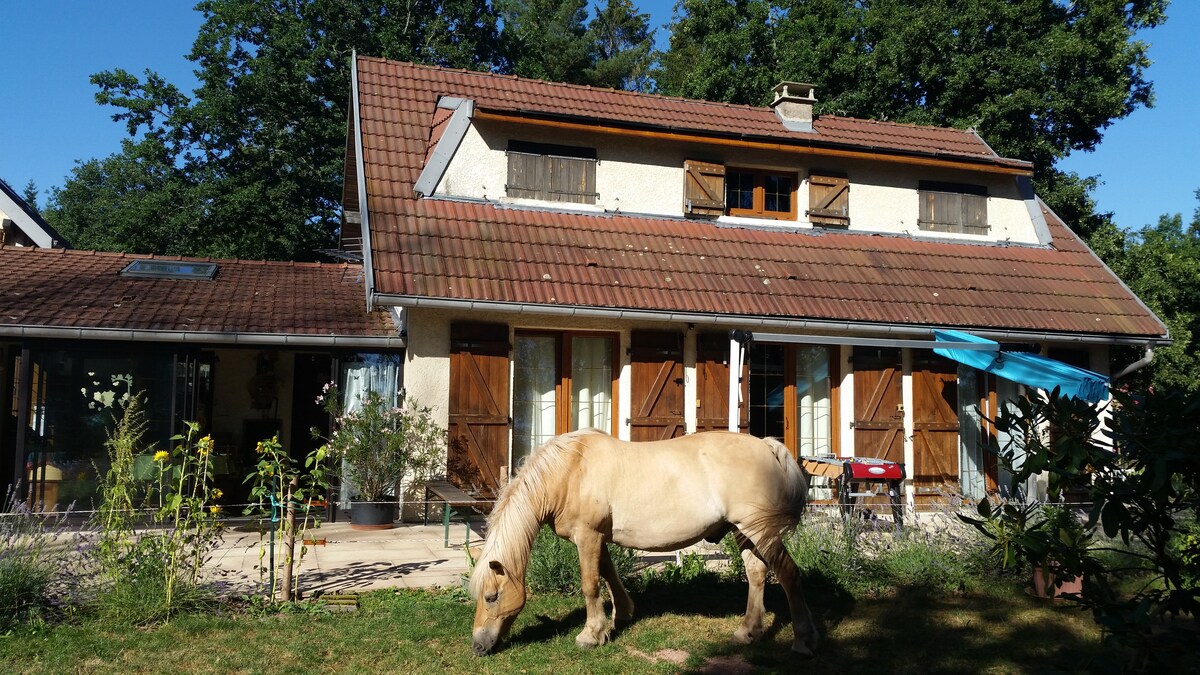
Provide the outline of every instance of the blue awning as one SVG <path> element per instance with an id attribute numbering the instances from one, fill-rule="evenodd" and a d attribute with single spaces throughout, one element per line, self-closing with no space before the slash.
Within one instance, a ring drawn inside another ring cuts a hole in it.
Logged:
<path id="1" fill-rule="evenodd" d="M 1105 399 L 1108 395 L 1108 377 L 1052 359 L 1032 353 L 1003 351 L 997 342 L 959 331 L 947 330 L 935 330 L 935 337 L 938 343 L 952 344 L 957 343 L 995 344 L 996 350 L 956 349 L 950 346 L 934 348 L 934 352 L 940 355 L 1012 381 L 1050 391 L 1058 387 L 1061 395 L 1079 398 L 1094 403 Z"/>

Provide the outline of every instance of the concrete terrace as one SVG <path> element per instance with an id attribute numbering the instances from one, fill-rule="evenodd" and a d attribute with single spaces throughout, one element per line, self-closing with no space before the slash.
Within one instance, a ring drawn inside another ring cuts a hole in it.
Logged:
<path id="1" fill-rule="evenodd" d="M 466 525 L 455 522 L 451 527 L 449 548 L 444 547 L 443 525 L 401 524 L 390 530 L 368 531 L 353 530 L 348 522 L 324 523 L 304 535 L 309 544 L 299 567 L 298 587 L 305 597 L 310 597 L 316 593 L 347 593 L 383 588 L 430 588 L 459 585 L 469 566 L 464 544 Z M 225 530 L 222 543 L 212 555 L 208 564 L 215 579 L 229 584 L 228 593 L 238 595 L 254 591 L 259 583 L 258 566 L 268 564 L 269 552 L 260 560 L 260 550 L 267 550 L 268 539 L 263 539 L 260 547 L 260 534 L 251 526 L 235 525 Z M 481 529 L 484 523 L 471 523 L 470 546 L 482 543 Z M 282 546 L 276 549 L 277 565 L 282 554 Z"/>

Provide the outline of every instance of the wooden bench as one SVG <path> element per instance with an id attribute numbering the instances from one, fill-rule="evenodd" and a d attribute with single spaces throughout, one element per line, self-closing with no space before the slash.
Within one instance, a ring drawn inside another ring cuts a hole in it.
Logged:
<path id="1" fill-rule="evenodd" d="M 441 502 L 444 528 L 444 546 L 449 549 L 449 533 L 451 518 L 456 515 L 463 515 L 466 528 L 464 545 L 469 544 L 470 536 L 470 510 L 481 511 L 487 509 L 492 503 L 488 500 L 479 499 L 469 494 L 445 480 L 434 480 L 426 482 L 425 489 L 425 500 L 424 523 L 428 525 L 429 506 L 431 502 Z"/>

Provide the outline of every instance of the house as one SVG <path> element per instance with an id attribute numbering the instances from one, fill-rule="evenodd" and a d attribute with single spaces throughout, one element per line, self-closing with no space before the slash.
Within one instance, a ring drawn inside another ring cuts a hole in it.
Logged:
<path id="1" fill-rule="evenodd" d="M 812 114 L 816 93 L 810 85 L 782 82 L 765 108 L 678 99 L 358 57 L 354 61 L 344 189 L 344 243 L 363 252 L 367 307 L 395 309 L 406 331 L 403 384 L 451 429 L 450 478 L 465 487 L 494 492 L 534 447 L 554 434 L 589 425 L 637 441 L 714 429 L 735 429 L 779 437 L 799 455 L 879 456 L 906 463 L 908 497 L 918 508 L 998 490 L 997 476 L 979 448 L 992 429 L 986 419 L 1029 384 L 934 354 L 934 330 L 951 329 L 1000 342 L 999 349 L 1039 352 L 1043 358 L 1106 373 L 1112 346 L 1166 343 L 1167 329 L 1032 191 L 1030 163 L 999 156 L 974 132 Z"/>
<path id="2" fill-rule="evenodd" d="M 0 179 L 0 246 L 36 246 L 44 248 L 70 247 L 67 243 L 31 205 L 4 181 Z"/>
<path id="3" fill-rule="evenodd" d="M 34 247 L 0 246 L 0 485 L 22 484 L 21 498 L 46 508 L 92 509 L 99 477 L 108 467 L 105 443 L 117 406 L 128 394 L 144 394 L 148 422 L 144 441 L 165 449 L 173 434 L 184 432 L 184 421 L 194 421 L 214 437 L 213 471 L 226 503 L 245 504 L 248 489 L 243 480 L 257 462 L 256 443 L 277 434 L 296 460 L 317 444 L 309 429 L 326 426 L 328 417 L 316 399 L 328 382 L 338 380 L 347 394 L 369 387 L 395 390 L 404 343 L 388 310 L 366 311 L 361 264 L 290 263 L 133 255 Z M 151 465 L 152 448 L 135 462 L 135 471 Z"/>

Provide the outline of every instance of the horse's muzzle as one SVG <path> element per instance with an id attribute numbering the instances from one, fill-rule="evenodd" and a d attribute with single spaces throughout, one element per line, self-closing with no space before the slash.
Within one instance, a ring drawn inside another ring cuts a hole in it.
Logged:
<path id="1" fill-rule="evenodd" d="M 491 631 L 484 629 L 480 629 L 473 632 L 473 652 L 475 656 L 485 656 L 491 653 L 498 643 L 498 636 L 495 631 Z"/>

